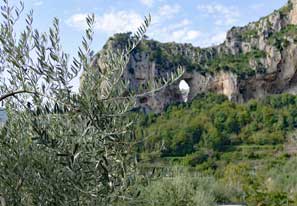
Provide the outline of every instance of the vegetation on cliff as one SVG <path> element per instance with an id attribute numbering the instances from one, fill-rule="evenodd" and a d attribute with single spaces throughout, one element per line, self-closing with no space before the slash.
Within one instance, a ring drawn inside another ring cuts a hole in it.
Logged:
<path id="1" fill-rule="evenodd" d="M 254 68 L 250 65 L 250 61 L 258 61 L 262 58 L 266 58 L 266 54 L 265 52 L 260 50 L 255 49 L 250 52 L 246 53 L 241 53 L 237 55 L 223 55 L 216 57 L 208 62 L 207 62 L 205 67 L 207 72 L 216 73 L 220 71 L 229 71 L 236 74 L 242 79 L 249 77 L 256 74 L 257 73 L 265 73 L 266 69 L 264 66 L 260 66 L 260 63 L 258 63 L 258 66 Z"/>
<path id="2" fill-rule="evenodd" d="M 269 38 L 268 40 L 270 44 L 274 46 L 281 51 L 282 51 L 288 47 L 291 43 L 297 43 L 297 36 L 296 38 L 297 32 L 297 26 L 295 25 L 287 25 L 287 26 L 283 28 L 278 32 L 273 33 Z"/>
<path id="3" fill-rule="evenodd" d="M 197 71 L 203 74 L 208 73 L 213 74 L 219 71 L 230 71 L 238 75 L 240 79 L 244 79 L 253 76 L 258 73 L 265 74 L 269 66 L 265 61 L 269 52 L 259 49 L 260 41 L 264 41 L 260 44 L 270 44 L 282 52 L 289 44 L 297 42 L 296 35 L 296 25 L 288 24 L 289 20 L 289 15 L 293 8 L 293 4 L 290 0 L 287 5 L 276 11 L 271 15 L 262 18 L 258 21 L 243 27 L 233 27 L 229 33 L 231 34 L 226 41 L 233 41 L 233 44 L 227 45 L 226 42 L 218 46 L 207 48 L 203 48 L 195 47 L 191 44 L 163 43 L 153 40 L 145 39 L 137 48 L 133 53 L 134 57 L 138 61 L 136 56 L 143 55 L 148 57 L 149 61 L 156 63 L 156 69 L 159 71 L 170 71 L 179 66 L 183 66 L 188 72 Z M 129 33 L 127 34 L 118 34 L 110 39 L 115 47 L 118 47 L 129 38 Z M 129 68 L 131 74 L 135 68 Z M 245 45 L 248 49 L 242 49 Z M 272 19 L 268 17 L 273 16 L 275 17 Z M 280 32 L 279 25 L 282 25 Z"/>
<path id="4" fill-rule="evenodd" d="M 136 60 L 138 55 L 147 55 L 150 61 L 156 63 L 156 68 L 161 71 L 169 71 L 182 65 L 188 72 L 197 71 L 201 73 L 207 73 L 214 74 L 220 71 L 229 71 L 236 74 L 242 78 L 246 78 L 254 75 L 257 73 L 265 73 L 266 69 L 262 64 L 260 60 L 266 58 L 266 52 L 258 49 L 254 48 L 249 52 L 245 53 L 241 52 L 237 54 L 231 54 L 222 52 L 218 52 L 215 48 L 208 48 L 202 49 L 198 47 L 195 47 L 190 44 L 163 43 L 153 40 L 148 40 L 146 39 L 140 43 L 133 53 Z M 129 39 L 130 33 L 125 33 L 123 34 L 118 34 L 112 37 L 109 41 L 113 48 L 121 48 L 121 45 Z M 255 35 L 256 31 L 246 32 L 242 34 L 250 38 Z M 133 68 L 129 68 L 129 72 L 133 74 Z M 252 66 L 250 62 L 255 62 L 258 64 Z M 105 49 L 108 47 L 105 44 Z"/>

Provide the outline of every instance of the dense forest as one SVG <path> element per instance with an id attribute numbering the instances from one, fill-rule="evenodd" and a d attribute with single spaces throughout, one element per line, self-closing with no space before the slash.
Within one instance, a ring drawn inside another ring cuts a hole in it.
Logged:
<path id="1" fill-rule="evenodd" d="M 144 165 L 161 168 L 172 167 L 183 167 L 192 172 L 196 172 L 214 177 L 218 184 L 226 185 L 224 196 L 216 196 L 218 202 L 247 202 L 251 205 L 258 203 L 262 205 L 290 205 L 296 204 L 296 188 L 297 184 L 296 173 L 296 165 L 297 141 L 296 137 L 297 117 L 297 97 L 287 94 L 271 96 L 261 100 L 252 100 L 243 104 L 237 104 L 229 101 L 223 96 L 209 93 L 198 96 L 193 102 L 170 106 L 165 112 L 159 115 L 152 114 L 140 116 L 141 120 L 137 129 L 137 136 L 141 142 L 138 146 L 139 157 Z"/>

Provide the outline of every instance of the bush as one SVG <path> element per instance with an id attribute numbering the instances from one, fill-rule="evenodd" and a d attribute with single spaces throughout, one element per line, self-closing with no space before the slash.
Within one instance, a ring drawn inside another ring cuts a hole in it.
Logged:
<path id="1" fill-rule="evenodd" d="M 261 145 L 271 144 L 275 145 L 281 143 L 283 143 L 285 138 L 284 132 L 280 131 L 275 131 L 264 130 L 257 132 L 253 134 L 249 137 L 249 143 Z"/>
<path id="2" fill-rule="evenodd" d="M 213 189 L 217 187 L 217 184 L 213 178 L 200 176 L 202 175 L 184 173 L 180 174 L 174 174 L 173 176 L 165 177 L 156 180 L 151 182 L 145 187 L 141 190 L 141 194 L 139 199 L 143 203 L 137 205 L 154 206 L 178 206 L 182 205 L 187 206 L 210 206 L 215 205 L 215 189 Z"/>
<path id="3" fill-rule="evenodd" d="M 208 151 L 203 150 L 202 151 L 198 151 L 192 154 L 188 155 L 185 158 L 184 156 L 183 163 L 184 165 L 189 166 L 195 167 L 196 165 L 201 164 L 207 161 L 209 157 L 208 153 L 206 152 Z"/>

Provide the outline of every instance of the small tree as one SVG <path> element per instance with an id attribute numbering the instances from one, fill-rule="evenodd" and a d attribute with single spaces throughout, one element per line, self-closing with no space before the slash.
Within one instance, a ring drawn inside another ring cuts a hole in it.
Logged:
<path id="1" fill-rule="evenodd" d="M 133 206 L 199 206 L 214 206 L 218 189 L 221 189 L 219 184 L 215 182 L 214 178 L 207 177 L 199 174 L 186 172 L 188 171 L 175 168 L 168 171 L 165 177 L 159 177 L 151 178 L 145 186 L 138 186 L 141 192 L 138 199 L 130 202 L 128 201 L 126 205 Z"/>
<path id="2" fill-rule="evenodd" d="M 16 23 L 21 17 L 24 7 L 23 1 L 17 8 L 10 5 L 8 0 L 4 0 L 1 9 L 4 21 L 0 24 L 0 52 L 1 64 L 0 101 L 5 107 L 8 114 L 8 119 L 0 134 L 0 201 L 4 205 L 107 205 L 116 199 L 121 198 L 121 194 L 131 183 L 135 166 L 134 157 L 130 152 L 133 141 L 133 122 L 127 115 L 134 106 L 136 98 L 161 89 L 181 76 L 181 71 L 159 83 L 150 84 L 148 91 L 141 94 L 133 94 L 128 92 L 128 83 L 124 81 L 122 77 L 129 59 L 129 55 L 141 40 L 150 22 L 150 17 L 145 19 L 144 23 L 129 40 L 125 49 L 109 52 L 106 64 L 107 70 L 103 71 L 92 67 L 93 58 L 90 46 L 93 39 L 94 15 L 87 17 L 87 28 L 81 46 L 78 50 L 78 58 L 74 58 L 71 65 L 69 61 L 69 55 L 63 51 L 60 40 L 58 19 L 54 19 L 53 24 L 48 33 L 41 33 L 32 27 L 33 17 L 33 11 L 26 16 L 26 27 L 20 35 L 16 35 L 14 29 Z M 72 91 L 71 83 L 82 71 L 84 72 L 84 86 L 79 94 Z"/>

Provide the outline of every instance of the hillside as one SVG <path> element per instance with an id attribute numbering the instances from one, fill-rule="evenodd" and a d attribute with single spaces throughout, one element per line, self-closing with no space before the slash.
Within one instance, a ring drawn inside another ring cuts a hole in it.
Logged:
<path id="1" fill-rule="evenodd" d="M 175 71 L 179 65 L 185 67 L 185 73 L 181 79 L 173 85 L 153 95 L 140 98 L 137 103 L 146 113 L 132 114 L 141 117 L 136 129 L 137 146 L 135 151 L 138 155 L 139 166 L 145 171 L 155 168 L 161 170 L 178 167 L 186 168 L 189 172 L 197 172 L 214 177 L 215 184 L 224 185 L 214 196 L 217 203 L 243 202 L 249 205 L 275 206 L 286 205 L 296 205 L 297 199 L 296 161 L 297 145 L 296 133 L 297 121 L 297 84 L 297 0 L 291 0 L 285 5 L 271 14 L 243 27 L 233 27 L 227 34 L 226 40 L 222 44 L 207 48 L 194 47 L 190 44 L 163 43 L 145 38 L 132 54 L 124 78 L 130 81 L 130 88 L 136 89 L 150 81 Z M 118 34 L 110 38 L 102 50 L 96 56 L 94 67 L 103 70 L 106 51 L 110 49 L 122 48 L 131 34 Z M 188 83 L 190 90 L 187 103 L 183 103 L 183 93 L 179 88 L 179 84 L 183 79 Z"/>
<path id="2" fill-rule="evenodd" d="M 247 25 L 243 27 L 233 27 L 227 34 L 226 40 L 221 44 L 213 47 L 205 48 L 194 47 L 190 44 L 163 43 L 153 40 L 145 39 L 132 54 L 125 76 L 130 82 L 130 87 L 135 89 L 153 79 L 159 78 L 167 74 L 175 71 L 179 65 L 183 66 L 186 71 L 182 79 L 186 81 L 190 87 L 189 100 L 194 98 L 198 94 L 210 91 L 213 92 L 226 95 L 229 99 L 238 102 L 244 102 L 250 99 L 264 97 L 270 94 L 289 93 L 295 94 L 297 92 L 296 73 L 297 60 L 295 57 L 297 54 L 297 4 L 296 0 L 290 0 L 285 6 L 269 15 Z M 158 112 L 162 111 L 169 105 L 183 100 L 182 95 L 178 87 L 179 81 L 176 84 L 156 94 L 139 99 L 139 105 L 147 111 L 153 111 Z M 109 49 L 121 48 L 125 44 L 131 33 L 126 34 L 117 34 L 109 39 L 105 46 L 96 56 L 95 67 L 104 70 L 105 53 Z"/>
<path id="3" fill-rule="evenodd" d="M 238 104 L 231 102 L 224 96 L 211 93 L 200 95 L 190 103 L 172 105 L 163 113 L 158 115 L 151 113 L 147 115 L 141 115 L 136 134 L 139 143 L 137 149 L 139 156 L 140 166 L 147 168 L 158 168 L 185 167 L 192 171 L 214 176 L 218 182 L 226 186 L 221 192 L 221 199 L 217 197 L 218 201 L 229 202 L 245 202 L 249 205 L 263 205 L 267 206 L 296 205 L 297 201 L 296 161 L 297 147 L 296 131 L 297 127 L 297 96 L 285 94 L 266 97 L 260 101 L 251 100 L 243 104 Z"/>

